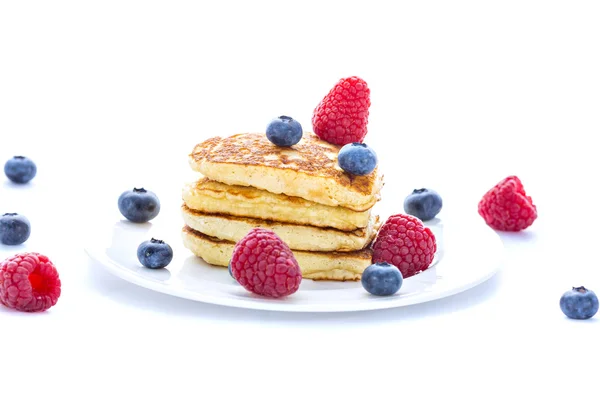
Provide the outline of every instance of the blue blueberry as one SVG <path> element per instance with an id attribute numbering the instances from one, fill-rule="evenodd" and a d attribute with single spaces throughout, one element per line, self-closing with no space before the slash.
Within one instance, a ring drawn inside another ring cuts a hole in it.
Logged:
<path id="1" fill-rule="evenodd" d="M 582 286 L 580 287 L 573 287 L 572 290 L 565 292 L 560 299 L 560 308 L 567 317 L 574 319 L 588 319 L 594 316 L 597 312 L 599 308 L 599 303 L 598 298 L 594 292 Z"/>
<path id="2" fill-rule="evenodd" d="M 29 182 L 35 177 L 37 172 L 37 168 L 34 162 L 28 158 L 21 156 L 16 156 L 11 159 L 7 161 L 4 167 L 4 171 L 7 177 L 13 182 L 19 184 L 24 184 Z"/>
<path id="3" fill-rule="evenodd" d="M 148 268 L 155 269 L 164 268 L 172 261 L 173 255 L 173 250 L 168 244 L 163 241 L 152 238 L 151 240 L 141 243 L 137 250 L 137 255 L 138 259 L 142 265 Z"/>
<path id="4" fill-rule="evenodd" d="M 338 163 L 341 169 L 350 174 L 355 175 L 368 175 L 377 167 L 378 159 L 374 150 L 365 144 L 361 143 L 349 143 L 341 148 L 338 155 Z"/>
<path id="5" fill-rule="evenodd" d="M 147 222 L 155 218 L 160 213 L 160 202 L 157 196 L 152 192 L 142 188 L 140 189 L 135 188 L 131 191 L 127 191 L 121 194 L 118 201 L 118 206 L 121 213 L 125 218 L 132 222 L 139 223 Z"/>
<path id="6" fill-rule="evenodd" d="M 266 135 L 269 140 L 277 146 L 288 147 L 295 145 L 300 141 L 303 135 L 303 130 L 300 123 L 292 118 L 287 116 L 280 116 L 269 123 L 266 130 Z"/>
<path id="7" fill-rule="evenodd" d="M 361 281 L 362 285 L 366 291 L 374 295 L 381 296 L 389 296 L 398 292 L 402 285 L 403 281 L 402 275 L 398 268 L 391 264 L 383 262 L 370 265 L 362 273 Z"/>
<path id="8" fill-rule="evenodd" d="M 7 245 L 19 245 L 27 241 L 30 236 L 31 230 L 31 226 L 29 220 L 24 216 L 14 213 L 8 213 L 1 216 L 0 219 L 0 243 Z"/>
<path id="9" fill-rule="evenodd" d="M 232 269 L 231 260 L 228 265 L 228 268 L 229 274 L 231 277 L 231 278 L 235 279 L 234 275 L 233 277 Z"/>
<path id="10" fill-rule="evenodd" d="M 423 221 L 427 221 L 436 217 L 442 209 L 442 199 L 440 195 L 433 190 L 423 188 L 421 189 L 416 189 L 409 195 L 405 198 L 404 205 L 404 209 L 406 213 L 416 217 Z"/>

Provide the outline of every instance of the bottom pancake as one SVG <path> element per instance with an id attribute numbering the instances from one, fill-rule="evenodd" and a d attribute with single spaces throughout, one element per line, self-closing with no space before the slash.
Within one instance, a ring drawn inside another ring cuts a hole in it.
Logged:
<path id="1" fill-rule="evenodd" d="M 360 251 L 348 252 L 313 252 L 292 250 L 302 271 L 303 278 L 315 280 L 333 280 L 337 281 L 360 280 L 361 274 L 371 263 L 372 252 L 369 248 Z M 232 256 L 235 243 L 207 236 L 186 226 L 182 233 L 184 245 L 193 253 L 210 264 L 227 267 Z"/>

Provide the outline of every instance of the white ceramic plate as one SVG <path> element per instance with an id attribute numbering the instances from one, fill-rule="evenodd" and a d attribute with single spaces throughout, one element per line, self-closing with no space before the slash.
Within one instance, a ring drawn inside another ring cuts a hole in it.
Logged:
<path id="1" fill-rule="evenodd" d="M 437 256 L 433 266 L 424 272 L 404 280 L 403 286 L 396 295 L 388 297 L 378 297 L 368 294 L 362 287 L 360 282 L 317 282 L 304 279 L 298 292 L 284 299 L 261 298 L 248 292 L 230 277 L 226 268 L 211 266 L 192 255 L 181 243 L 180 233 L 183 222 L 174 215 L 170 218 L 157 218 L 155 222 L 140 225 L 121 220 L 117 214 L 114 219 L 96 225 L 94 236 L 87 238 L 86 250 L 89 256 L 105 267 L 112 273 L 125 280 L 148 289 L 192 300 L 227 306 L 255 309 L 296 312 L 332 312 L 370 310 L 404 306 L 438 299 L 461 292 L 485 281 L 495 273 L 501 264 L 503 249 L 500 239 L 490 228 L 474 220 L 470 223 L 461 222 L 454 224 L 444 220 L 443 249 Z M 167 268 L 160 270 L 146 269 L 139 264 L 136 255 L 138 244 L 153 237 L 167 241 L 174 249 L 174 259 Z"/>

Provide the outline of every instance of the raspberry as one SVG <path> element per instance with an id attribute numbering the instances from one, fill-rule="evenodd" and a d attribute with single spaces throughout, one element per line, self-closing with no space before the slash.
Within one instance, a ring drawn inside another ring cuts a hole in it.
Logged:
<path id="1" fill-rule="evenodd" d="M 437 248 L 435 237 L 429 228 L 425 227 L 421 221 L 415 217 L 408 215 L 398 214 L 390 217 L 381 228 L 373 247 L 373 254 L 372 263 L 379 263 L 386 262 L 396 266 L 402 274 L 403 278 L 407 278 L 427 269 L 431 265 Z"/>
<path id="2" fill-rule="evenodd" d="M 341 146 L 355 142 L 362 142 L 367 132 L 367 127 L 370 103 L 370 90 L 365 81 L 357 76 L 342 79 L 335 85 L 314 110 L 312 121 L 314 133 L 327 142 Z"/>
<path id="3" fill-rule="evenodd" d="M 254 228 L 242 239 L 235 246 L 231 262 L 231 267 L 234 278 L 246 289 L 256 294 L 275 298 L 287 296 L 297 291 L 302 279 L 301 270 L 294 256 L 289 248 L 274 232 L 261 228 Z"/>
<path id="4" fill-rule="evenodd" d="M 531 197 L 527 196 L 519 178 L 515 176 L 509 176 L 503 180 L 487 192 L 480 201 L 478 205 L 478 211 L 488 225 L 494 229 L 502 231 L 520 231 L 530 226 L 537 217 L 537 211 L 536 207 L 533 203 Z"/>
<path id="5" fill-rule="evenodd" d="M 0 303 L 6 306 L 20 311 L 33 312 L 44 311 L 55 305 L 61 293 L 61 282 L 57 271 L 54 265 L 46 256 L 35 253 L 23 253 L 11 257 L 0 263 Z"/>

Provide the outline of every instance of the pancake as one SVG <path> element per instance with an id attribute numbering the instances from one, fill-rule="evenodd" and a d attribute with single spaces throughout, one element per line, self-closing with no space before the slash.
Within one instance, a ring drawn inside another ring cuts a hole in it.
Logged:
<path id="1" fill-rule="evenodd" d="M 272 230 L 292 249 L 310 251 L 352 251 L 364 249 L 372 241 L 380 226 L 379 217 L 372 217 L 367 227 L 350 232 L 346 232 L 330 228 L 321 228 L 305 225 L 299 225 L 226 215 L 207 214 L 192 210 L 184 205 L 181 210 L 186 225 L 206 235 L 233 242 L 239 241 L 253 228 L 258 227 Z"/>
<path id="2" fill-rule="evenodd" d="M 372 253 L 370 249 L 351 252 L 311 252 L 292 250 L 297 261 L 302 271 L 303 278 L 318 280 L 334 280 L 338 281 L 359 280 L 363 271 L 371 264 Z M 207 236 L 186 226 L 182 232 L 184 245 L 197 256 L 203 259 L 210 264 L 227 267 L 232 256 L 235 243 Z"/>
<path id="3" fill-rule="evenodd" d="M 333 207 L 315 203 L 296 197 L 273 193 L 250 187 L 228 185 L 210 180 L 202 177 L 199 181 L 186 185 L 183 191 L 183 200 L 189 209 L 211 214 L 221 214 L 289 223 L 300 225 L 309 225 L 321 227 L 329 227 L 345 231 L 353 231 L 367 227 L 370 222 L 371 211 L 357 212 L 341 207 Z"/>
<path id="4" fill-rule="evenodd" d="M 368 211 L 380 198 L 379 194 L 384 179 L 377 169 L 367 176 L 354 176 L 343 171 L 338 166 L 337 157 L 340 147 L 321 140 L 314 133 L 304 132 L 302 140 L 292 147 L 279 147 L 271 143 L 264 133 L 249 133 L 239 134 L 224 138 L 216 137 L 196 145 L 189 157 L 189 162 L 193 170 L 201 173 L 212 180 L 230 185 L 249 186 L 265 190 L 275 194 L 283 194 L 308 200 L 317 203 L 329 206 L 346 208 L 358 212 Z"/>

